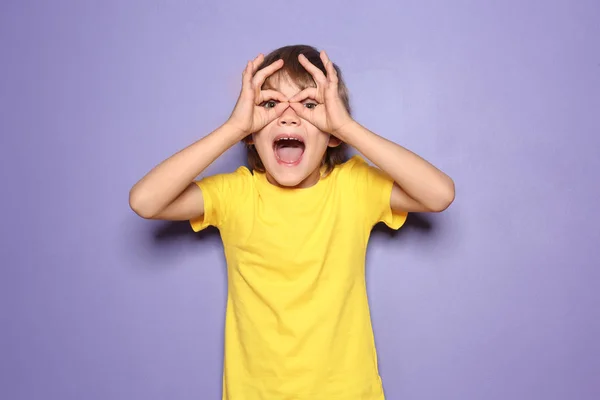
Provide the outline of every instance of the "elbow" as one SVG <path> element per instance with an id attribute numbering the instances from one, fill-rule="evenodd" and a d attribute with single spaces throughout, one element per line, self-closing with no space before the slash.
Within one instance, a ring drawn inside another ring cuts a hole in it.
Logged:
<path id="1" fill-rule="evenodd" d="M 156 214 L 156 210 L 153 209 L 149 203 L 146 196 L 138 190 L 134 187 L 129 194 L 129 205 L 132 210 L 139 216 L 145 219 L 152 219 Z"/>
<path id="2" fill-rule="evenodd" d="M 431 212 L 442 212 L 446 210 L 454 201 L 455 197 L 455 186 L 453 180 L 450 178 L 448 178 L 447 182 L 439 186 L 441 186 L 438 193 L 435 197 L 435 201 L 433 201 L 428 205 Z"/>

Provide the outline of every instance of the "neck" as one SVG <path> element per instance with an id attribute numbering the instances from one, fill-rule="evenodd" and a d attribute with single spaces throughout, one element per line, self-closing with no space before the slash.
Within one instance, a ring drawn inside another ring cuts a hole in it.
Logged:
<path id="1" fill-rule="evenodd" d="M 269 172 L 266 172 L 267 179 L 272 185 L 277 186 L 282 188 L 295 189 L 303 189 L 311 187 L 315 185 L 319 182 L 321 175 L 320 167 L 311 172 L 303 181 L 294 186 L 284 186 L 280 184 L 273 178 Z"/>

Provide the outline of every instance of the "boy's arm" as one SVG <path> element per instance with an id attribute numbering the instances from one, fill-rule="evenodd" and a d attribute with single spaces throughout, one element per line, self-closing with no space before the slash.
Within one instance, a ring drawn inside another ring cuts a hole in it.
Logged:
<path id="1" fill-rule="evenodd" d="M 439 212 L 447 208 L 454 201 L 454 184 L 452 179 L 425 160 L 397 144 L 381 137 L 356 123 L 346 110 L 340 97 L 338 88 L 339 78 L 333 63 L 329 59 L 326 53 L 321 51 L 321 60 L 327 71 L 326 75 L 305 57 L 299 55 L 299 61 L 315 80 L 316 87 L 307 88 L 290 99 L 290 105 L 300 116 L 313 124 L 323 131 L 331 134 L 354 147 L 382 170 L 394 179 L 395 183 L 392 192 L 390 202 L 391 208 L 397 212 Z M 318 101 L 318 106 L 311 109 L 304 108 L 300 102 L 308 98 Z"/>
<path id="2" fill-rule="evenodd" d="M 353 120 L 334 133 L 337 137 L 355 148 L 396 181 L 390 199 L 391 208 L 395 211 L 420 212 L 440 212 L 444 210 L 453 202 L 455 194 L 454 183 L 450 177 L 422 158 L 409 150 L 366 129 Z"/>
<path id="3" fill-rule="evenodd" d="M 168 158 L 154 168 L 131 188 L 129 198 L 129 205 L 135 213 L 144 218 L 154 219 L 185 220 L 200 217 L 204 212 L 202 192 L 193 181 L 199 175 L 222 154 L 240 140 L 240 131 L 229 124 L 225 124 L 218 129 Z"/>
<path id="4" fill-rule="evenodd" d="M 129 203 L 134 212 L 144 218 L 154 219 L 187 220 L 201 217 L 204 213 L 204 200 L 200 189 L 193 181 L 199 175 L 213 162 L 228 149 L 251 133 L 256 132 L 281 115 L 288 106 L 287 99 L 280 93 L 273 90 L 260 90 L 268 77 L 283 66 L 283 62 L 279 60 L 259 70 L 258 69 L 265 57 L 261 54 L 253 60 L 248 62 L 242 76 L 242 89 L 234 110 L 226 123 L 216 130 L 165 160 L 154 168 L 132 187 L 129 196 Z M 276 100 L 280 103 L 272 108 L 263 108 L 263 103 L 270 100 Z"/>

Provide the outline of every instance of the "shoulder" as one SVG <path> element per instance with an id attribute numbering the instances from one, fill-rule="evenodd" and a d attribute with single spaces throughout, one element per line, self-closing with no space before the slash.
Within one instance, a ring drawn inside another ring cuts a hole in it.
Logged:
<path id="1" fill-rule="evenodd" d="M 219 175 L 222 175 L 224 179 L 248 179 L 252 177 L 253 173 L 245 166 L 240 166 L 231 172 L 226 172 Z"/>
<path id="2" fill-rule="evenodd" d="M 387 174 L 379 168 L 368 163 L 365 158 L 357 154 L 348 159 L 346 162 L 336 167 L 336 172 L 337 176 L 336 181 L 343 185 L 360 192 L 369 191 L 391 190 L 393 179 Z"/>
<path id="3" fill-rule="evenodd" d="M 223 172 L 212 175 L 208 175 L 200 179 L 199 182 L 207 180 L 235 181 L 238 180 L 251 179 L 252 175 L 253 175 L 251 171 L 245 166 L 240 166 L 233 171 L 229 172 Z"/>
<path id="4" fill-rule="evenodd" d="M 229 179 L 236 180 L 241 182 L 245 181 L 249 181 L 253 179 L 253 173 L 245 166 L 239 166 L 236 170 L 232 172 L 227 174 L 229 178 Z"/>
<path id="5" fill-rule="evenodd" d="M 354 174 L 359 171 L 369 167 L 369 165 L 362 156 L 357 154 L 352 156 L 346 161 L 342 163 L 335 166 L 331 174 L 339 178 L 343 178 Z"/>
<path id="6" fill-rule="evenodd" d="M 354 168 L 357 168 L 368 167 L 369 165 L 365 159 L 364 159 L 361 155 L 358 154 L 351 156 L 348 160 L 338 166 L 342 170 L 350 170 Z"/>
<path id="7" fill-rule="evenodd" d="M 353 181 L 367 179 L 373 175 L 378 175 L 382 172 L 378 168 L 371 165 L 360 155 L 358 154 L 351 157 L 345 162 L 337 166 L 334 171 L 341 179 L 349 179 Z"/>
<path id="8" fill-rule="evenodd" d="M 246 166 L 241 166 L 231 172 L 225 172 L 203 177 L 195 181 L 195 182 L 203 192 L 211 191 L 212 192 L 228 192 L 230 193 L 246 189 L 251 184 L 253 177 L 252 173 Z"/>

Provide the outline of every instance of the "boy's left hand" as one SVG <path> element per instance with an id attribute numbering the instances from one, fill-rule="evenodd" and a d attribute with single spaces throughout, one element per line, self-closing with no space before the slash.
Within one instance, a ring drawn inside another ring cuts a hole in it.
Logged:
<path id="1" fill-rule="evenodd" d="M 334 135 L 343 140 L 339 137 L 338 133 L 342 127 L 353 121 L 338 93 L 338 76 L 333 64 L 329 59 L 325 51 L 321 51 L 320 56 L 328 75 L 326 75 L 303 55 L 299 55 L 299 61 L 303 66 L 312 76 L 317 85 L 317 88 L 307 88 L 289 99 L 289 106 L 302 118 L 314 125 L 320 130 Z"/>

